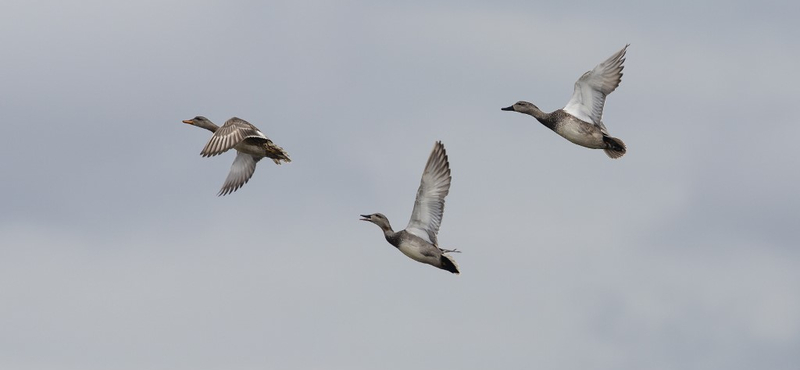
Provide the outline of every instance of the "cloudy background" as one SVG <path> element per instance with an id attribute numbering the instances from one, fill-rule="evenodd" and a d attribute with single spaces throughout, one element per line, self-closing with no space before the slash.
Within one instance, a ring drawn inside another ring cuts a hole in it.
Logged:
<path id="1" fill-rule="evenodd" d="M 282 3 L 167 1 L 5 1 L 0 4 L 0 118 L 4 128 L 0 147 L 0 369 L 21 369 L 796 369 L 800 359 L 800 223 L 797 104 L 800 82 L 797 2 L 676 1 L 654 6 L 625 1 L 548 4 L 530 2 L 387 2 L 327 1 Z M 549 111 L 565 105 L 576 78 L 630 42 L 623 83 L 608 99 L 604 119 L 611 133 L 627 142 L 629 153 L 619 160 L 570 144 L 528 117 L 498 109 L 526 99 Z M 376 226 L 358 221 L 358 214 L 383 212 L 398 230 L 406 225 L 424 163 L 435 140 L 444 141 L 450 158 L 453 182 L 439 239 L 445 248 L 459 247 L 460 277 L 414 262 L 387 244 Z M 201 114 L 221 124 L 233 115 L 248 119 L 289 152 L 294 162 L 279 167 L 263 160 L 250 183 L 232 195 L 217 198 L 234 154 L 205 159 L 198 156 L 210 133 L 180 122 Z"/>

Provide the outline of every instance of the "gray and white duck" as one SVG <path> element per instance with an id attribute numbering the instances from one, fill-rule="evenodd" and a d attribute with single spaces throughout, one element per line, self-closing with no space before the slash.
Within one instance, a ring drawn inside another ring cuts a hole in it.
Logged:
<path id="1" fill-rule="evenodd" d="M 218 194 L 219 196 L 229 194 L 239 189 L 252 177 L 258 161 L 265 157 L 271 158 L 278 166 L 283 162 L 292 162 L 285 150 L 276 145 L 264 134 L 258 128 L 246 121 L 237 117 L 230 118 L 222 127 L 218 126 L 205 117 L 197 116 L 192 119 L 181 121 L 185 123 L 206 129 L 214 133 L 201 152 L 202 157 L 209 157 L 221 154 L 231 149 L 235 149 L 237 154 L 225 182 Z"/>
<path id="2" fill-rule="evenodd" d="M 380 213 L 376 213 L 369 215 L 361 215 L 361 220 L 371 222 L 380 227 L 387 241 L 401 252 L 412 259 L 456 274 L 460 273 L 457 263 L 448 253 L 459 252 L 455 249 L 450 250 L 439 248 L 437 237 L 443 214 L 445 199 L 449 192 L 451 178 L 448 158 L 442 143 L 437 141 L 427 161 L 417 194 L 410 221 L 405 229 L 394 232 L 387 217 Z"/>
<path id="3" fill-rule="evenodd" d="M 548 113 L 543 112 L 534 104 L 524 101 L 520 101 L 509 107 L 500 109 L 504 111 L 513 111 L 530 115 L 534 117 L 545 126 L 571 142 L 592 149 L 602 149 L 611 158 L 616 159 L 626 154 L 626 147 L 622 140 L 610 136 L 602 120 L 603 110 L 606 97 L 618 87 L 621 81 L 623 66 L 626 50 L 629 45 L 626 46 L 593 69 L 583 74 L 574 85 L 573 95 L 564 108 Z"/>

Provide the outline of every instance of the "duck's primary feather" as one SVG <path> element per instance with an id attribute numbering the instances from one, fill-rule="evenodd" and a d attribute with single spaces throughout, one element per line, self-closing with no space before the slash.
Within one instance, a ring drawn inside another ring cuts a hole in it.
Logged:
<path id="1" fill-rule="evenodd" d="M 621 81 L 623 66 L 626 50 L 629 45 L 628 45 L 591 70 L 583 74 L 574 85 L 574 91 L 571 98 L 563 109 L 566 112 L 586 122 L 593 123 L 605 131 L 605 127 L 602 123 L 602 117 L 604 105 L 607 95 L 614 91 L 619 85 Z"/>
<path id="2" fill-rule="evenodd" d="M 237 156 L 232 164 L 228 175 L 218 195 L 226 195 L 237 190 L 247 183 L 254 173 L 256 167 L 256 163 L 262 158 L 254 158 L 252 155 L 241 152 L 237 152 Z"/>
<path id="3" fill-rule="evenodd" d="M 449 192 L 451 178 L 447 155 L 441 142 L 437 142 L 427 162 L 417 194 L 410 221 L 405 230 L 422 238 L 435 246 L 438 246 L 437 236 L 443 215 L 445 199 Z"/>

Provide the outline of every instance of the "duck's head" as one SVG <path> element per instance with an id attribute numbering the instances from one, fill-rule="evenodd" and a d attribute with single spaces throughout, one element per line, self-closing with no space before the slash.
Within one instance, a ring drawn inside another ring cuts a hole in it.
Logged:
<path id="1" fill-rule="evenodd" d="M 216 125 L 204 116 L 197 116 L 191 119 L 182 121 L 183 123 L 193 125 L 199 127 L 208 129 L 213 131 L 217 129 Z"/>
<path id="2" fill-rule="evenodd" d="M 384 230 L 391 230 L 391 227 L 389 221 L 386 216 L 380 213 L 375 213 L 370 215 L 361 215 L 362 218 L 359 220 L 371 222 L 381 227 Z"/>
<path id="3" fill-rule="evenodd" d="M 539 108 L 533 104 L 529 102 L 523 101 L 519 101 L 511 106 L 505 108 L 501 108 L 501 110 L 506 111 L 513 111 L 523 113 L 529 113 L 534 111 L 539 111 Z"/>

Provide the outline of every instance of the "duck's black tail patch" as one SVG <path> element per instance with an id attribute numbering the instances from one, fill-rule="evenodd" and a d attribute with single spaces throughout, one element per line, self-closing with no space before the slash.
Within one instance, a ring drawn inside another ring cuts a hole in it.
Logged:
<path id="1" fill-rule="evenodd" d="M 620 139 L 608 136 L 604 136 L 603 140 L 606 145 L 604 151 L 610 158 L 615 159 L 622 157 L 626 152 L 626 147 L 624 143 Z"/>
<path id="2" fill-rule="evenodd" d="M 441 268 L 455 274 L 460 274 L 460 272 L 456 263 L 451 257 L 446 254 L 442 254 L 440 259 L 441 263 Z"/>

